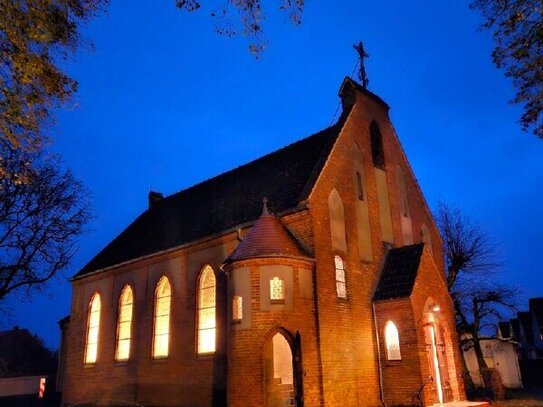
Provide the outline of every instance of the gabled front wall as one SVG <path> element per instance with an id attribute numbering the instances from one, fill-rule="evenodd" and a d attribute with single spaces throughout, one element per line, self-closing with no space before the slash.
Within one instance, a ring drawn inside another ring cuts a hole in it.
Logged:
<path id="1" fill-rule="evenodd" d="M 430 231 L 434 258 L 439 270 L 438 279 L 444 280 L 441 245 L 439 234 L 393 129 L 385 106 L 366 94 L 357 91 L 355 104 L 322 171 L 310 196 L 309 203 L 315 239 L 315 251 L 319 318 L 325 405 L 336 406 L 378 405 L 378 370 L 374 323 L 371 304 L 386 249 L 385 241 L 391 239 L 385 237 L 382 228 L 387 226 L 382 217 L 387 204 L 382 202 L 383 190 L 387 191 L 392 228 L 393 244 L 397 247 L 422 241 L 421 228 L 425 223 Z M 363 156 L 364 185 L 370 232 L 361 236 L 357 213 L 359 202 L 355 180 L 355 166 L 352 159 L 353 146 L 357 146 Z M 335 188 L 343 203 L 346 241 L 346 251 L 334 242 L 331 228 L 328 198 Z M 384 174 L 373 165 L 369 132 L 371 120 L 377 121 L 382 134 L 385 163 L 386 186 L 378 186 L 376 179 Z M 400 195 L 398 191 L 397 167 L 403 169 L 411 218 L 412 242 L 405 241 L 402 226 Z M 345 260 L 348 299 L 337 299 L 335 280 L 334 255 L 340 255 Z M 361 246 L 371 240 L 372 261 L 363 258 Z"/>

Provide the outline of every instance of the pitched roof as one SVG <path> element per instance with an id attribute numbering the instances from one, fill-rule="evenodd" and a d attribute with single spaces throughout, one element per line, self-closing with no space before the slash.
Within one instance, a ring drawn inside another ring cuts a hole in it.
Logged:
<path id="1" fill-rule="evenodd" d="M 274 257 L 309 258 L 309 257 L 300 246 L 294 237 L 290 234 L 277 217 L 269 213 L 265 205 L 263 213 L 255 223 L 245 238 L 240 243 L 228 258 L 227 262 L 253 258 Z"/>
<path id="2" fill-rule="evenodd" d="M 388 251 L 384 266 L 381 275 L 373 300 L 376 301 L 408 297 L 411 295 L 417 274 L 423 250 L 424 243 L 422 243 L 392 249 Z"/>
<path id="3" fill-rule="evenodd" d="M 262 197 L 268 197 L 272 205 L 271 209 L 278 214 L 285 211 L 299 207 L 308 197 L 340 132 L 348 112 L 344 112 L 341 118 L 335 125 L 256 160 L 160 200 L 142 214 L 73 277 L 78 278 L 88 273 L 198 240 L 233 228 L 239 225 L 253 221 L 260 216 Z"/>

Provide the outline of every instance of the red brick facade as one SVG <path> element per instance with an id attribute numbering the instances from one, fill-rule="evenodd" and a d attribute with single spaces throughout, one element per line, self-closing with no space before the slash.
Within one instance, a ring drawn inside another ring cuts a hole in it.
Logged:
<path id="1" fill-rule="evenodd" d="M 440 310 L 436 316 L 443 331 L 447 370 L 446 375 L 451 399 L 463 399 L 451 301 L 446 290 L 440 237 L 419 187 L 388 117 L 388 108 L 381 100 L 346 80 L 342 93 L 347 116 L 342 129 L 306 201 L 294 210 L 278 215 L 308 257 L 270 256 L 224 263 L 249 228 L 240 232 L 230 231 L 206 239 L 95 272 L 73 280 L 73 298 L 64 347 L 63 399 L 66 404 L 85 402 L 110 405 L 123 400 L 150 406 L 276 406 L 270 395 L 267 368 L 270 340 L 279 332 L 289 343 L 292 353 L 294 404 L 306 406 L 379 406 L 381 393 L 388 405 L 410 404 L 429 376 L 433 375 L 425 331 L 430 306 L 438 305 Z M 431 247 L 425 248 L 412 294 L 408 297 L 373 303 L 373 299 L 388 247 L 382 236 L 383 215 L 373 163 L 369 129 L 374 119 L 381 130 L 394 247 L 405 246 L 406 232 L 402 227 L 402 197 L 398 190 L 398 166 L 404 174 L 413 243 L 422 242 L 422 224 L 429 228 Z M 212 355 L 197 355 L 197 284 L 199 271 L 208 264 L 214 269 L 217 281 L 216 350 Z M 166 359 L 153 359 L 151 354 L 153 333 L 154 287 L 163 274 L 169 278 L 172 289 L 169 354 Z M 129 360 L 121 363 L 114 362 L 119 294 L 127 282 L 134 291 L 133 325 Z M 91 365 L 84 365 L 85 344 L 89 301 L 96 291 L 102 299 L 97 361 Z M 363 157 L 363 192 L 369 219 L 369 232 L 362 237 L 356 219 L 358 199 L 351 156 L 355 145 Z M 346 250 L 339 250 L 333 241 L 328 198 L 334 188 L 343 202 Z M 402 358 L 398 361 L 386 361 L 384 327 L 389 319 L 397 324 Z M 269 277 L 276 274 L 285 280 L 285 300 L 278 305 L 269 299 Z M 341 256 L 345 265 L 346 298 L 338 298 L 334 255 Z M 232 321 L 232 299 L 243 293 L 243 320 Z M 437 401 L 435 386 L 431 383 L 424 387 L 420 397 L 427 406 Z M 362 261 L 357 248 L 369 238 L 373 261 Z"/>

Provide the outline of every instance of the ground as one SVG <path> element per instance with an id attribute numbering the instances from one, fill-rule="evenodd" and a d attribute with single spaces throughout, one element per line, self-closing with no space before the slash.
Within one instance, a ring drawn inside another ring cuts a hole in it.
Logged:
<path id="1" fill-rule="evenodd" d="M 543 406 L 543 388 L 535 390 L 515 391 L 508 392 L 506 400 L 499 401 L 491 403 L 491 406 L 502 407 L 526 407 Z"/>

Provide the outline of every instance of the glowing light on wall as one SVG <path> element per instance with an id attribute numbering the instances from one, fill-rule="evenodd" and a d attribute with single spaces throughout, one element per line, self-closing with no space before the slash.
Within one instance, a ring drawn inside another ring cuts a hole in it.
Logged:
<path id="1" fill-rule="evenodd" d="M 433 324 L 428 328 L 430 329 L 431 343 L 433 361 L 435 373 L 435 381 L 437 389 L 439 402 L 441 405 L 443 402 L 443 391 L 441 381 L 441 374 L 439 366 L 439 362 L 437 350 L 437 345 L 435 329 Z"/>
<path id="2" fill-rule="evenodd" d="M 385 338 L 387 357 L 388 360 L 401 360 L 401 354 L 400 349 L 399 336 L 398 331 L 396 325 L 391 321 L 387 321 L 385 328 Z"/>
<path id="3" fill-rule="evenodd" d="M 154 358 L 164 358 L 168 356 L 169 350 L 170 309 L 171 307 L 171 287 L 168 279 L 166 276 L 162 276 L 157 284 L 155 292 L 154 328 L 153 343 L 153 347 L 152 354 Z"/>
<path id="4" fill-rule="evenodd" d="M 126 285 L 123 289 L 120 296 L 119 303 L 117 333 L 117 344 L 115 357 L 116 361 L 125 361 L 129 359 L 130 353 L 131 330 L 131 326 L 133 310 L 133 293 L 130 286 Z"/>
<path id="5" fill-rule="evenodd" d="M 215 352 L 216 344 L 216 281 L 213 269 L 209 266 L 205 266 L 200 276 L 198 287 L 198 354 L 206 354 Z"/>
<path id="6" fill-rule="evenodd" d="M 99 293 L 95 293 L 92 298 L 89 305 L 88 321 L 86 342 L 85 361 L 86 364 L 94 364 L 97 358 L 98 342 L 100 318 L 101 303 L 101 299 Z"/>

